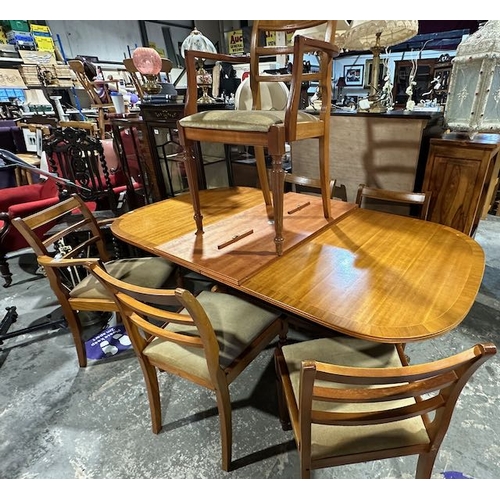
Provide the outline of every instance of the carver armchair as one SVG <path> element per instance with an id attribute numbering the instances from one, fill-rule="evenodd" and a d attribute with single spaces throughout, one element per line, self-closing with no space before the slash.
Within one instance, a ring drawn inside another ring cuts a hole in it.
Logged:
<path id="1" fill-rule="evenodd" d="M 323 213 L 326 219 L 331 218 L 329 182 L 329 126 L 330 122 L 332 59 L 338 55 L 339 49 L 334 43 L 337 21 L 254 21 L 251 38 L 250 56 L 235 56 L 186 50 L 187 88 L 185 115 L 178 123 L 180 141 L 185 150 L 187 175 L 191 194 L 198 235 L 203 232 L 202 214 L 199 200 L 195 142 L 203 141 L 255 147 L 259 180 L 269 218 L 274 222 L 276 254 L 283 254 L 283 217 L 284 173 L 282 159 L 285 152 L 285 143 L 306 139 L 317 139 L 319 154 L 318 178 L 321 182 Z M 197 112 L 197 59 L 213 60 L 235 64 L 245 63 L 250 65 L 250 80 L 253 110 L 212 110 Z M 261 110 L 261 82 L 283 82 L 289 85 L 290 89 L 285 110 Z M 302 84 L 316 80 L 322 96 L 322 106 L 318 113 L 312 114 L 300 109 Z M 291 73 L 271 74 L 260 71 L 260 63 L 264 57 L 293 57 L 293 67 Z M 320 40 L 296 35 L 293 45 L 279 44 L 281 34 L 284 40 L 288 32 L 320 25 L 326 23 L 325 40 Z M 306 70 L 311 67 L 302 63 L 307 52 L 314 52 L 319 58 L 319 71 L 314 73 Z M 271 190 L 269 186 L 264 158 L 264 148 L 272 159 Z M 266 31 L 276 32 L 276 45 L 265 46 Z"/>
<path id="2" fill-rule="evenodd" d="M 309 478 L 315 469 L 418 454 L 416 478 L 430 478 L 435 460 L 447 431 L 458 399 L 464 386 L 479 367 L 496 353 L 496 347 L 490 343 L 479 344 L 458 354 L 419 365 L 409 366 L 401 345 L 374 343 L 344 336 L 339 336 L 296 343 L 276 349 L 275 356 L 282 422 L 286 425 L 291 422 L 300 457 L 301 478 Z"/>
<path id="3" fill-rule="evenodd" d="M 77 195 L 73 194 L 69 198 L 39 212 L 23 217 L 15 217 L 11 222 L 33 249 L 46 274 L 53 292 L 59 301 L 74 341 L 80 367 L 88 365 L 83 332 L 82 312 L 89 311 L 117 312 L 118 308 L 113 298 L 101 284 L 84 267 L 85 258 L 94 257 L 99 258 L 111 274 L 132 284 L 160 288 L 167 282 L 175 268 L 171 262 L 158 257 L 145 257 L 113 260 L 100 226 L 108 224 L 110 220 L 97 221 L 85 202 Z M 50 225 L 54 226 L 50 234 L 43 239 L 38 233 L 40 228 Z"/>
<path id="4" fill-rule="evenodd" d="M 161 404 L 157 372 L 167 372 L 181 377 L 211 390 L 215 393 L 219 415 L 222 453 L 222 469 L 230 471 L 232 451 L 232 416 L 229 386 L 270 342 L 277 336 L 284 343 L 287 333 L 287 322 L 280 312 L 230 294 L 205 290 L 195 296 L 186 289 L 155 290 L 141 286 L 133 286 L 111 276 L 98 261 L 88 263 L 92 272 L 115 298 L 132 344 L 142 369 L 148 394 L 153 432 L 158 434 L 162 427 Z"/>

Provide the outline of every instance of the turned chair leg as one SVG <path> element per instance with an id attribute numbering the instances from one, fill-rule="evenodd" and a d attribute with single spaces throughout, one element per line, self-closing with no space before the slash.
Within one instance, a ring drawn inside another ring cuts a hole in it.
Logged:
<path id="1" fill-rule="evenodd" d="M 5 255 L 0 255 L 0 273 L 5 282 L 3 286 L 5 288 L 10 286 L 12 282 L 12 274 L 10 271 L 10 267 Z"/>

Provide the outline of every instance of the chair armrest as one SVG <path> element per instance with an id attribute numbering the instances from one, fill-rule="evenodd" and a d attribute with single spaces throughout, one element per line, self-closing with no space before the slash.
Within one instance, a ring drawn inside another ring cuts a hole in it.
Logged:
<path id="1" fill-rule="evenodd" d="M 107 226 L 111 224 L 116 220 L 117 220 L 117 217 L 113 218 L 106 218 L 108 219 L 97 220 L 97 224 L 100 228 L 101 227 Z"/>
<path id="2" fill-rule="evenodd" d="M 199 51 L 185 50 L 185 60 L 187 81 L 186 100 L 184 112 L 184 116 L 188 116 L 197 112 L 197 86 L 196 75 L 197 77 L 196 60 L 198 59 L 218 61 L 227 62 L 237 64 L 250 62 L 250 56 L 239 56 Z"/>
<path id="3" fill-rule="evenodd" d="M 87 268 L 92 262 L 99 263 L 102 261 L 98 258 L 67 258 L 69 259 L 62 258 L 56 259 L 56 258 L 44 255 L 40 255 L 42 256 L 38 256 L 37 260 L 40 265 L 50 267 L 67 267 L 76 266 L 80 265 L 83 266 L 87 265 Z"/>

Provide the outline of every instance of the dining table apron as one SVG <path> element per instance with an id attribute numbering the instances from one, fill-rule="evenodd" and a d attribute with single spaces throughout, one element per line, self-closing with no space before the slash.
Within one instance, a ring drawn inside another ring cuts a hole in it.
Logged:
<path id="1" fill-rule="evenodd" d="M 332 218 L 324 219 L 320 197 L 296 193 L 284 193 L 284 252 L 280 257 L 275 254 L 273 221 L 268 220 L 262 193 L 256 188 L 234 187 L 199 191 L 204 221 L 204 233 L 197 235 L 189 193 L 142 207 L 120 216 L 110 227 L 114 235 L 129 244 L 170 260 L 182 266 L 314 323 L 354 337 L 385 343 L 406 343 L 435 337 L 451 330 L 462 321 L 472 307 L 482 280 L 485 264 L 484 251 L 474 239 L 451 227 L 399 215 L 363 209 L 352 203 L 332 199 Z"/>

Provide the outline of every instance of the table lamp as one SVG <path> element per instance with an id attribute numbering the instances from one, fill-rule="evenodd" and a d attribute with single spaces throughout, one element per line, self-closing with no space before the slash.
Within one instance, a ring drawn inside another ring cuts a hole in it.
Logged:
<path id="1" fill-rule="evenodd" d="M 478 133 L 500 133 L 500 20 L 490 20 L 485 23 L 483 27 L 468 37 L 458 45 L 456 55 L 452 62 L 449 91 L 445 107 L 444 116 L 446 125 L 454 132 L 460 132 L 472 139 Z"/>
<path id="2" fill-rule="evenodd" d="M 371 86 L 369 94 L 369 100 L 374 101 L 378 93 L 380 57 L 381 52 L 390 46 L 396 45 L 409 39 L 418 34 L 418 21 L 414 20 L 354 20 L 342 36 L 341 46 L 350 50 L 370 50 L 373 54 L 373 60 L 371 72 Z M 374 106 L 369 110 L 373 112 L 378 112 L 383 111 L 378 106 Z"/>
<path id="3" fill-rule="evenodd" d="M 143 83 L 142 87 L 145 93 L 150 95 L 160 93 L 162 88 L 158 76 L 162 68 L 162 61 L 160 56 L 155 49 L 147 47 L 139 47 L 134 50 L 132 56 L 133 62 L 136 68 L 146 79 L 145 83 Z"/>
<path id="4" fill-rule="evenodd" d="M 181 45 L 181 54 L 184 59 L 185 55 L 185 51 L 188 50 L 202 51 L 214 53 L 218 53 L 213 43 L 195 27 Z M 197 71 L 197 86 L 202 89 L 203 95 L 198 99 L 198 103 L 212 103 L 216 100 L 208 95 L 208 91 L 212 84 L 212 75 L 205 70 L 203 66 L 203 60 L 199 60 L 199 67 Z"/>

